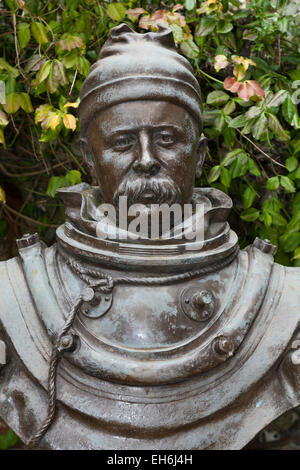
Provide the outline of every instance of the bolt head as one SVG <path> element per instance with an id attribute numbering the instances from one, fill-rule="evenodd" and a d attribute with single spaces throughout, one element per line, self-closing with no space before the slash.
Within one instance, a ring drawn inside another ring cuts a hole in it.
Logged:
<path id="1" fill-rule="evenodd" d="M 31 234 L 27 233 L 21 238 L 16 241 L 18 249 L 20 249 L 28 247 L 33 245 L 39 242 L 39 237 L 37 233 Z"/>
<path id="2" fill-rule="evenodd" d="M 219 354 L 223 356 L 227 356 L 229 357 L 233 356 L 234 350 L 234 345 L 231 339 L 227 337 L 223 336 L 216 338 L 214 342 L 214 350 Z"/>

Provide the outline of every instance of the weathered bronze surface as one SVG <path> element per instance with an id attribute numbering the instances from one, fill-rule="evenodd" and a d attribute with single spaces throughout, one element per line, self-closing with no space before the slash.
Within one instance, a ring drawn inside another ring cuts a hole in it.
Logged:
<path id="1" fill-rule="evenodd" d="M 236 234 L 230 228 L 226 218 L 233 204 L 228 196 L 213 188 L 194 188 L 195 175 L 200 174 L 205 154 L 205 142 L 201 136 L 202 120 L 200 89 L 189 63 L 177 53 L 170 30 L 161 27 L 158 33 L 137 34 L 122 24 L 113 30 L 82 87 L 80 113 L 82 150 L 99 183 L 98 188 L 84 184 L 60 190 L 66 212 L 66 223 L 57 229 L 57 243 L 48 249 L 33 233 L 18 240 L 19 256 L 0 265 L 0 415 L 25 443 L 41 449 L 239 449 L 246 445 L 263 427 L 288 410 L 300 404 L 300 338 L 299 333 L 300 269 L 280 266 L 273 261 L 274 248 L 269 241 L 256 239 L 252 245 L 240 251 Z M 143 204 L 147 218 L 151 215 L 151 204 L 203 204 L 204 240 L 150 239 L 146 232 L 140 240 L 98 237 L 99 205 L 104 203 L 119 207 L 120 196 L 127 196 L 130 204 Z"/>

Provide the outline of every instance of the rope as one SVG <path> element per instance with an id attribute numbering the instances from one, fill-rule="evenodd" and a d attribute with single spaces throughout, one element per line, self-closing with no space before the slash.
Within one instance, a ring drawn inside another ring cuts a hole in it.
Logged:
<path id="1" fill-rule="evenodd" d="M 83 301 L 83 296 L 81 295 L 76 302 L 73 307 L 67 320 L 57 336 L 53 346 L 50 362 L 48 377 L 48 409 L 47 416 L 44 422 L 37 433 L 31 438 L 28 445 L 32 448 L 36 447 L 40 440 L 45 434 L 51 425 L 55 417 L 56 409 L 56 381 L 57 369 L 59 361 L 61 357 L 61 353 L 60 349 L 61 341 L 62 337 L 67 333 L 69 329 L 72 325 L 76 315 Z"/>
<path id="2" fill-rule="evenodd" d="M 60 254 L 63 256 L 64 260 L 79 277 L 84 281 L 88 283 L 91 287 L 95 287 L 99 286 L 99 290 L 105 293 L 110 293 L 115 285 L 122 284 L 152 286 L 170 284 L 193 279 L 193 278 L 219 270 L 230 264 L 237 255 L 239 250 L 237 245 L 233 252 L 225 258 L 211 264 L 192 271 L 188 271 L 180 274 L 166 276 L 146 277 L 113 277 L 101 271 L 85 267 L 71 258 L 60 248 Z M 102 287 L 105 279 L 107 283 L 106 286 Z"/>

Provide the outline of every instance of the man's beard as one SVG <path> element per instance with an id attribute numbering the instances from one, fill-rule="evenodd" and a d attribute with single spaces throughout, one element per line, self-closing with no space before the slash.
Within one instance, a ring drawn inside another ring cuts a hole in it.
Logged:
<path id="1" fill-rule="evenodd" d="M 126 196 L 128 206 L 135 204 L 147 204 L 147 200 L 144 195 L 147 193 L 151 195 L 149 203 L 156 204 L 165 204 L 171 205 L 176 203 L 180 204 L 182 201 L 182 194 L 177 184 L 168 177 L 143 178 L 139 177 L 133 180 L 129 179 L 123 180 L 115 192 L 113 198 L 114 205 L 117 206 L 120 196 Z"/>

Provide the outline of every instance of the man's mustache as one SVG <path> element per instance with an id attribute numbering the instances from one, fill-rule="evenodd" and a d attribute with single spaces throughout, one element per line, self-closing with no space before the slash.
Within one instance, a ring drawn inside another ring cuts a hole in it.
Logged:
<path id="1" fill-rule="evenodd" d="M 152 192 L 154 203 L 161 204 L 166 203 L 170 205 L 182 202 L 182 194 L 177 184 L 168 177 L 156 177 L 154 178 L 136 178 L 133 180 L 127 179 L 122 181 L 115 193 L 113 197 L 113 203 L 117 206 L 120 196 L 126 196 L 128 205 L 131 205 L 136 203 L 140 203 L 143 198 L 143 194 L 147 192 Z"/>

